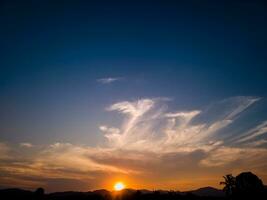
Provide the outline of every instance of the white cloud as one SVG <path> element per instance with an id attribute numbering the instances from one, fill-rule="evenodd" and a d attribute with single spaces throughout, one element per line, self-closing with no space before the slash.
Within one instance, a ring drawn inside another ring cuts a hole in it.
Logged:
<path id="1" fill-rule="evenodd" d="M 262 122 L 261 124 L 250 130 L 246 133 L 240 136 L 241 138 L 235 142 L 238 142 L 239 143 L 248 141 L 257 137 L 263 134 L 267 133 L 267 121 Z"/>
<path id="2" fill-rule="evenodd" d="M 200 162 L 201 165 L 209 167 L 221 166 L 230 165 L 233 163 L 236 165 L 234 162 L 237 161 L 240 163 L 244 163 L 249 169 L 250 166 L 256 165 L 260 163 L 265 163 L 264 160 L 266 160 L 267 156 L 267 149 L 261 148 L 253 148 L 247 147 L 249 148 L 228 147 L 223 146 L 209 153 L 209 156 L 208 156 Z M 258 160 L 258 163 L 253 161 Z M 246 166 L 242 166 L 245 168 Z"/>
<path id="3" fill-rule="evenodd" d="M 262 98 L 252 97 L 248 97 L 240 96 L 242 97 L 237 97 L 232 100 L 235 100 L 237 103 L 236 107 L 232 112 L 231 111 L 227 117 L 227 119 L 232 119 L 240 113 L 241 113 L 245 110 L 250 106 L 261 99 Z"/>
<path id="4" fill-rule="evenodd" d="M 104 124 L 98 127 L 107 139 L 107 143 L 94 147 L 57 142 L 47 146 L 41 147 L 36 154 L 30 156 L 17 154 L 12 160 L 0 163 L 0 172 L 17 181 L 22 181 L 21 176 L 28 175 L 31 181 L 33 177 L 44 182 L 48 179 L 66 178 L 74 180 L 83 180 L 94 183 L 98 180 L 105 180 L 109 176 L 125 176 L 137 179 L 150 181 L 152 186 L 156 180 L 163 182 L 167 180 L 172 182 L 194 176 L 198 179 L 214 177 L 215 171 L 220 178 L 226 171 L 221 170 L 247 170 L 252 169 L 262 174 L 267 170 L 267 149 L 260 146 L 266 143 L 265 139 L 257 139 L 257 136 L 262 135 L 266 129 L 266 121 L 242 134 L 242 137 L 232 137 L 233 141 L 229 143 L 223 140 L 219 135 L 227 126 L 234 125 L 236 119 L 243 114 L 245 110 L 255 103 L 257 98 L 246 97 L 239 97 L 225 101 L 221 109 L 221 104 L 216 104 L 216 110 L 213 114 L 215 120 L 206 120 L 205 112 L 201 110 L 177 111 L 167 109 L 165 98 L 147 98 L 134 101 L 123 101 L 112 104 L 106 110 L 122 114 L 123 119 L 119 127 L 112 127 Z M 0 158 L 6 158 L 10 149 L 7 145 L 0 143 Z M 21 146 L 30 147 L 27 142 Z M 197 118 L 204 117 L 201 121 Z M 252 144 L 250 139 L 255 139 Z M 212 173 L 209 167 L 213 168 Z M 242 145 L 237 144 L 242 141 Z"/>
<path id="5" fill-rule="evenodd" d="M 34 146 L 33 144 L 26 142 L 20 143 L 20 146 L 23 147 L 30 148 Z"/>
<path id="6" fill-rule="evenodd" d="M 108 135 L 109 140 L 117 147 L 119 147 L 131 145 L 135 146 L 137 144 L 135 143 L 140 143 L 140 137 L 138 140 L 138 135 L 140 136 L 142 134 L 141 132 L 137 133 L 137 132 L 136 128 L 140 129 L 139 128 L 137 124 L 141 122 L 142 120 L 143 115 L 153 108 L 154 104 L 155 104 L 155 100 L 151 99 L 140 99 L 142 100 L 132 101 L 134 102 L 125 101 L 116 103 L 107 108 L 108 111 L 117 111 L 119 112 L 127 115 L 127 117 L 121 128 L 117 130 L 119 130 L 120 134 L 117 133 L 112 135 Z M 145 131 L 145 127 L 143 127 L 144 129 Z"/>
<path id="7" fill-rule="evenodd" d="M 122 113 L 129 114 L 133 116 L 133 117 L 137 117 L 142 115 L 146 112 L 153 107 L 154 103 L 153 99 L 143 99 L 132 102 L 126 101 L 116 103 L 110 106 L 107 110 L 110 111 L 116 111 L 116 110 Z"/>
<path id="8" fill-rule="evenodd" d="M 113 145 L 111 146 L 115 145 L 114 142 L 117 144 L 121 144 L 122 143 L 121 139 L 120 130 L 117 128 L 104 126 L 100 126 L 99 128 L 105 135 L 105 136 L 108 140 L 109 144 Z"/>
<path id="9" fill-rule="evenodd" d="M 185 118 L 189 120 L 191 119 L 200 113 L 202 111 L 198 111 L 199 110 L 195 111 L 185 112 L 169 113 L 166 113 L 165 116 L 170 118 L 174 118 L 181 117 Z"/>
<path id="10" fill-rule="evenodd" d="M 108 84 L 112 83 L 116 81 L 122 80 L 122 78 L 120 77 L 106 77 L 108 78 L 103 78 L 97 79 L 97 83 L 98 82 L 102 84 Z"/>
<path id="11" fill-rule="evenodd" d="M 108 111 L 117 111 L 126 115 L 121 127 L 113 128 L 102 127 L 102 131 L 106 133 L 105 135 L 109 140 L 110 144 L 115 148 L 137 149 L 146 151 L 152 149 L 160 153 L 174 151 L 179 151 L 182 149 L 193 151 L 197 149 L 207 149 L 207 146 L 212 138 L 216 138 L 217 133 L 234 122 L 237 117 L 245 110 L 254 103 L 259 100 L 259 98 L 247 97 L 236 97 L 224 101 L 222 110 L 221 112 L 226 114 L 217 113 L 220 109 L 216 107 L 217 112 L 216 114 L 223 117 L 221 117 L 211 123 L 202 122 L 196 123 L 192 123 L 193 118 L 194 119 L 203 113 L 199 110 L 185 111 L 171 112 L 167 112 L 166 106 L 161 105 L 165 102 L 161 98 L 153 99 L 142 99 L 130 102 L 128 101 L 124 101 L 116 103 L 107 108 Z"/>

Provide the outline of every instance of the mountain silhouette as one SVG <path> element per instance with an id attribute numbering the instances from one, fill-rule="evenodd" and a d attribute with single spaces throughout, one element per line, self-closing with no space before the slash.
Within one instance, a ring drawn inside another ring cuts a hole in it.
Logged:
<path id="1" fill-rule="evenodd" d="M 158 190 L 144 190 L 124 189 L 120 191 L 110 191 L 103 189 L 93 191 L 83 192 L 68 191 L 64 192 L 58 192 L 50 193 L 46 194 L 43 188 L 39 188 L 34 191 L 31 191 L 13 188 L 9 189 L 0 189 L 0 199 L 7 200 L 77 200 L 199 200 L 197 199 L 206 200 L 212 200 L 219 199 L 223 200 L 246 199 L 253 199 L 260 200 L 267 199 L 267 188 L 263 184 L 261 180 L 254 174 L 250 172 L 244 172 L 235 177 L 229 174 L 229 175 L 224 176 L 225 181 L 220 182 L 225 185 L 223 190 L 211 187 L 205 187 L 194 190 L 183 192 L 178 191 Z M 231 194 L 228 189 L 231 185 Z"/>
<path id="2" fill-rule="evenodd" d="M 204 188 L 195 189 L 197 190 L 187 191 L 189 192 L 196 195 L 201 196 L 206 196 L 221 197 L 225 196 L 225 193 L 221 190 L 216 188 L 210 187 L 202 187 Z"/>

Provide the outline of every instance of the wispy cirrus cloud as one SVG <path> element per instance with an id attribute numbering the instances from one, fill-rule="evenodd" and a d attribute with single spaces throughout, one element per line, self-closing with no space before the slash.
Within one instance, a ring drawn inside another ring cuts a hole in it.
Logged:
<path id="1" fill-rule="evenodd" d="M 246 148 L 234 147 L 220 146 L 222 147 L 212 150 L 214 151 L 209 152 L 207 157 L 202 160 L 201 160 L 200 164 L 204 166 L 211 167 L 220 167 L 232 165 L 231 167 L 234 169 L 240 169 L 246 170 L 251 169 L 257 170 L 257 168 L 255 169 L 255 166 L 260 165 L 264 165 L 266 164 L 265 160 L 267 159 L 267 149 L 263 148 L 254 148 L 248 147 Z"/>
<path id="2" fill-rule="evenodd" d="M 252 129 L 248 131 L 244 134 L 240 136 L 239 137 L 241 138 L 236 141 L 237 142 L 239 143 L 246 142 L 257 137 L 266 133 L 267 133 L 267 121 L 265 121 L 263 122 L 254 128 L 252 128 Z"/>
<path id="3" fill-rule="evenodd" d="M 14 153 L 10 154 L 10 147 L 5 144 L 0 143 L 0 152 L 3 158 L 10 158 L 0 163 L 0 170 L 4 178 L 0 182 L 0 184 L 17 183 L 35 186 L 40 186 L 40 181 L 44 184 L 56 180 L 65 178 L 76 183 L 80 180 L 84 180 L 95 187 L 103 185 L 105 180 L 115 176 L 133 178 L 142 186 L 144 179 L 149 181 L 143 187 L 152 188 L 155 182 L 160 181 L 169 189 L 173 187 L 188 190 L 180 180 L 188 180 L 193 176 L 195 181 L 187 185 L 198 184 L 203 186 L 203 181 L 207 184 L 216 186 L 221 176 L 226 173 L 237 172 L 244 170 L 252 170 L 267 179 L 267 157 L 266 139 L 262 138 L 265 133 L 266 121 L 260 122 L 247 130 L 234 134 L 230 131 L 235 128 L 235 122 L 260 99 L 256 97 L 234 97 L 217 102 L 207 110 L 170 110 L 167 105 L 168 101 L 164 98 L 146 98 L 133 101 L 123 101 L 114 103 L 106 108 L 107 112 L 122 114 L 123 119 L 118 127 L 113 127 L 103 123 L 99 128 L 108 142 L 95 147 L 65 143 L 55 143 L 51 145 L 41 147 L 35 155 L 27 156 Z M 221 137 L 221 133 L 228 137 Z M 223 138 L 231 138 L 227 141 Z M 157 172 L 157 176 L 152 172 Z"/>
<path id="4" fill-rule="evenodd" d="M 20 143 L 20 146 L 23 147 L 30 148 L 34 147 L 34 145 L 28 142 L 27 142 Z"/>
<path id="5" fill-rule="evenodd" d="M 160 152 L 169 151 L 175 151 L 175 149 L 186 149 L 190 148 L 194 149 L 204 147 L 209 143 L 212 137 L 216 137 L 216 133 L 227 127 L 234 122 L 238 115 L 246 110 L 251 105 L 259 100 L 259 98 L 249 97 L 238 97 L 225 100 L 220 104 L 222 108 L 215 107 L 216 113 L 219 117 L 211 122 L 205 122 L 193 123 L 197 116 L 206 115 L 199 110 L 168 112 L 166 106 L 164 106 L 165 101 L 161 101 L 161 99 L 143 99 L 131 102 L 127 101 L 119 102 L 112 105 L 106 110 L 111 111 L 119 111 L 117 112 L 127 115 L 121 127 L 110 127 L 108 131 L 104 130 L 106 136 L 112 143 L 116 147 L 120 147 L 143 149 L 148 149 L 152 143 L 156 144 L 156 148 L 152 148 Z M 231 103 L 231 107 L 227 105 Z M 159 128 L 158 124 L 162 124 Z"/>
<path id="6" fill-rule="evenodd" d="M 97 83 L 98 82 L 102 84 L 109 84 L 114 82 L 119 81 L 123 79 L 122 77 L 107 77 L 103 78 L 97 79 Z"/>

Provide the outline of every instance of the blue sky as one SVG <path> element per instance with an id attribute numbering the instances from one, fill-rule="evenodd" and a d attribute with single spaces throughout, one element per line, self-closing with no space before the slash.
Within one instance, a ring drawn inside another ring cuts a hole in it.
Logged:
<path id="1" fill-rule="evenodd" d="M 0 66 L 0 141 L 4 149 L 20 148 L 19 143 L 23 147 L 37 148 L 41 152 L 53 144 L 65 144 L 69 148 L 86 148 L 105 147 L 109 141 L 112 148 L 123 148 L 117 143 L 112 143 L 108 134 L 114 134 L 111 140 L 119 140 L 115 134 L 126 135 L 122 143 L 137 148 L 134 144 L 143 140 L 159 126 L 162 131 L 154 134 L 167 134 L 164 128 L 167 122 L 160 119 L 164 116 L 185 118 L 194 124 L 205 125 L 207 134 L 208 126 L 230 119 L 235 122 L 223 126 L 213 138 L 214 144 L 222 146 L 218 154 L 230 150 L 225 148 L 235 147 L 239 153 L 240 144 L 233 144 L 233 138 L 237 141 L 239 136 L 250 143 L 260 141 L 260 152 L 265 150 L 264 132 L 254 137 L 255 130 L 265 130 L 267 85 L 266 72 L 267 19 L 266 4 L 262 1 L 183 1 L 179 2 L 167 1 L 87 1 L 67 1 L 63 3 L 48 1 L 2 1 L 0 8 L 1 35 L 0 44 L 1 53 Z M 168 149 L 163 145 L 159 152 L 166 153 L 172 151 L 180 153 L 180 148 L 188 149 L 187 145 L 181 143 L 182 138 L 178 138 L 175 145 L 180 145 L 179 150 Z M 199 138 L 190 144 L 190 151 L 196 151 L 195 147 L 198 142 L 202 152 L 207 151 L 202 143 L 207 140 Z M 128 137 L 126 131 L 128 125 L 131 134 L 136 135 L 135 130 L 150 130 L 139 137 Z M 137 113 L 150 103 L 154 105 L 138 117 L 134 111 L 126 111 L 132 107 Z M 237 172 L 240 168 L 233 166 L 219 170 L 216 175 L 229 171 Z M 198 162 L 207 166 L 213 157 L 207 156 Z M 150 127 L 140 126 L 139 120 L 149 120 Z M 151 119 L 150 112 L 161 113 L 155 121 Z M 192 132 L 193 124 L 183 129 Z M 144 187 L 152 187 L 152 184 L 143 182 Z M 131 127 L 131 119 L 139 121 Z M 7 177 L 14 177 L 11 173 L 5 172 Z M 164 183 L 169 189 L 175 185 Z M 182 125 L 175 129 L 178 135 Z M 261 170 L 256 168 L 260 174 L 267 177 Z M 61 145 L 55 145 L 50 148 L 61 148 Z M 242 150 L 249 148 L 249 143 Z M 228 134 L 234 137 L 223 137 Z M 61 164 L 67 168 L 67 163 Z M 189 184 L 187 188 L 195 187 Z M 194 115 L 194 111 L 201 112 Z M 139 176 L 138 183 L 142 182 Z"/>

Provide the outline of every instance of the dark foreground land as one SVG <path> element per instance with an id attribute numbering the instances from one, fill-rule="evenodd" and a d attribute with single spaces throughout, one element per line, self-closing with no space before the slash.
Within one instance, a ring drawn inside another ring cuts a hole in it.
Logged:
<path id="1" fill-rule="evenodd" d="M 0 200 L 9 200 L 13 199 L 20 200 L 229 200 L 240 199 L 263 200 L 267 200 L 267 189 L 263 192 L 261 194 L 257 193 L 249 195 L 237 196 L 230 195 L 226 196 L 224 191 L 209 187 L 187 192 L 169 191 L 165 191 L 159 190 L 155 191 L 143 190 L 137 190 L 127 189 L 117 192 L 114 191 L 112 192 L 105 190 L 100 190 L 85 192 L 60 192 L 45 194 L 43 189 L 40 188 L 35 191 L 30 191 L 18 189 L 6 189 L 0 190 Z"/>
<path id="2" fill-rule="evenodd" d="M 10 199 L 25 200 L 145 200 L 156 199 L 160 200 L 177 199 L 177 200 L 202 199 L 212 200 L 219 199 L 227 199 L 223 192 L 223 191 L 212 188 L 203 188 L 198 190 L 189 192 L 162 191 L 161 190 L 155 191 L 141 190 L 137 190 L 127 189 L 117 192 L 116 191 L 112 192 L 105 190 L 99 190 L 87 192 L 59 192 L 55 193 L 45 194 L 42 189 L 37 189 L 35 192 L 17 189 L 10 189 L 0 190 L 0 199 L 6 200 Z"/>
<path id="3" fill-rule="evenodd" d="M 267 188 L 263 184 L 261 180 L 254 174 L 250 172 L 244 172 L 235 177 L 230 174 L 225 176 L 224 177 L 224 181 L 220 182 L 224 186 L 223 190 L 216 189 L 211 187 L 199 188 L 201 189 L 186 192 L 155 190 L 157 191 L 141 190 L 125 189 L 121 191 L 116 191 L 100 190 L 85 192 L 58 192 L 54 193 L 46 194 L 43 188 L 39 188 L 35 191 L 30 191 L 18 189 L 4 189 L 0 190 L 0 200 L 9 200 L 13 199 L 20 200 L 234 200 L 238 199 L 261 200 L 267 200 Z"/>

